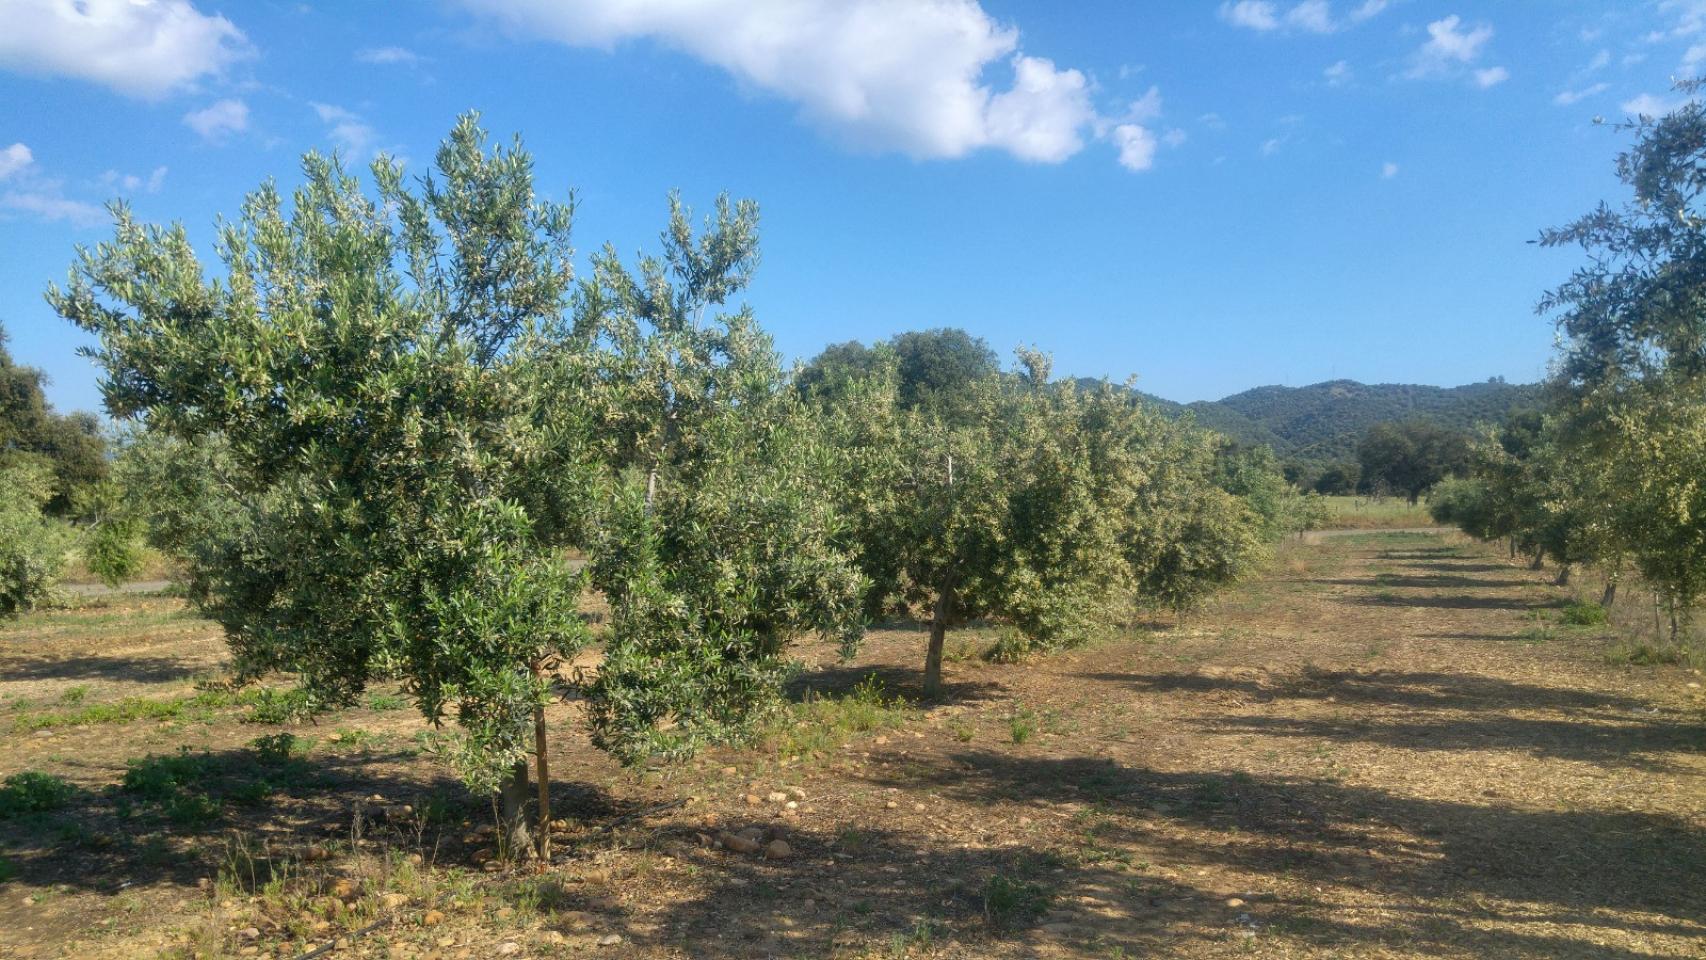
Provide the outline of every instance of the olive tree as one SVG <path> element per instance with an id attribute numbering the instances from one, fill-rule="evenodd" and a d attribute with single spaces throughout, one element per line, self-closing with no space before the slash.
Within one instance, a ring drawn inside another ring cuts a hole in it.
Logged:
<path id="1" fill-rule="evenodd" d="M 1706 109 L 1695 96 L 1703 85 L 1697 80 L 1679 84 L 1689 99 L 1664 117 L 1639 117 L 1626 125 L 1636 142 L 1616 160 L 1616 173 L 1632 194 L 1620 207 L 1605 204 L 1570 224 L 1541 233 L 1542 246 L 1581 248 L 1588 261 L 1541 300 L 1538 310 L 1553 317 L 1562 336 L 1562 354 L 1555 379 L 1558 401 L 1555 408 L 1571 458 L 1597 465 L 1599 488 L 1614 499 L 1615 536 L 1641 574 L 1665 598 L 1673 641 L 1680 636 L 1706 586 L 1706 489 L 1698 480 L 1706 471 L 1706 185 L 1700 172 L 1706 161 Z"/>
<path id="2" fill-rule="evenodd" d="M 681 755 L 700 743 L 735 736 L 775 694 L 783 675 L 785 645 L 796 635 L 814 632 L 835 636 L 849 649 L 860 633 L 862 584 L 847 552 L 830 490 L 834 457 L 749 308 L 725 309 L 729 299 L 747 285 L 757 261 L 757 206 L 721 199 L 697 236 L 688 210 L 673 199 L 661 257 L 645 257 L 631 270 L 609 248 L 597 255 L 575 298 L 572 326 L 549 376 L 555 401 L 587 395 L 602 469 L 599 498 L 586 526 L 591 578 L 612 607 L 603 661 L 588 694 L 595 742 L 626 759 Z"/>
<path id="3" fill-rule="evenodd" d="M 571 289 L 570 206 L 535 196 L 530 158 L 519 146 L 490 148 L 473 115 L 461 119 L 436 154 L 436 171 L 411 182 L 390 158 L 375 160 L 371 193 L 335 158 L 310 152 L 290 201 L 269 181 L 247 197 L 237 217 L 219 227 L 216 248 L 222 272 L 208 277 L 183 226 L 147 226 L 117 204 L 114 239 L 80 252 L 67 287 L 47 294 L 60 314 L 95 335 L 107 409 L 186 445 L 217 446 L 230 515 L 198 521 L 222 525 L 216 548 L 191 553 L 196 600 L 225 630 L 242 674 L 294 671 L 312 705 L 347 704 L 375 677 L 395 674 L 434 723 L 453 716 L 462 731 L 451 758 L 470 787 L 502 791 L 511 850 L 525 848 L 528 756 L 540 764 L 540 823 L 548 816 L 543 715 L 549 665 L 588 642 L 577 608 L 582 582 L 562 550 L 570 532 L 557 505 L 581 499 L 592 476 L 574 402 L 554 402 L 550 421 L 540 416 L 534 367 L 546 345 L 539 331 L 566 308 Z"/>
<path id="4" fill-rule="evenodd" d="M 861 563 L 873 587 L 868 610 L 892 603 L 926 611 L 930 625 L 924 676 L 925 695 L 939 696 L 946 633 L 969 616 L 999 617 L 1014 629 L 999 652 L 1013 655 L 1077 642 L 1119 618 L 1142 596 L 1182 606 L 1206 589 L 1237 576 L 1259 550 L 1256 518 L 1240 500 L 1214 485 L 1216 439 L 1189 426 L 1166 421 L 1126 391 L 1105 383 L 1083 388 L 1071 382 L 1051 382 L 1047 358 L 1026 350 L 1017 373 L 971 380 L 943 404 L 910 405 L 898 394 L 895 362 L 828 408 L 827 430 L 842 453 L 843 493 Z"/>
<path id="5" fill-rule="evenodd" d="M 64 565 L 65 555 L 71 541 L 70 531 L 64 523 L 47 515 L 44 510 L 54 495 L 54 479 L 50 466 L 37 461 L 0 459 L 0 536 L 0 619 L 7 619 L 28 611 L 51 598 L 55 582 Z"/>

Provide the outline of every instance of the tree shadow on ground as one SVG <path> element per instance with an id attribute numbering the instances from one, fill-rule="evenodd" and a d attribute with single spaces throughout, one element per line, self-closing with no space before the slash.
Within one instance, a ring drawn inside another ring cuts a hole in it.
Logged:
<path id="1" fill-rule="evenodd" d="M 1489 716 L 1474 719 L 1406 720 L 1372 719 L 1354 720 L 1245 717 L 1206 721 L 1198 725 L 1206 732 L 1297 738 L 1316 742 L 1365 743 L 1418 751 L 1517 751 L 1538 757 L 1588 762 L 1608 767 L 1627 767 L 1658 771 L 1681 771 L 1674 756 L 1706 751 L 1706 725 L 1638 720 L 1625 716 L 1610 721 L 1588 722 L 1582 718 L 1556 720 Z"/>
<path id="2" fill-rule="evenodd" d="M 922 669 L 880 664 L 836 664 L 804 670 L 784 687 L 784 694 L 789 700 L 797 702 L 812 696 L 845 696 L 874 677 L 885 697 L 898 697 L 910 703 L 923 703 Z M 946 703 L 968 703 L 997 698 L 1007 690 L 1004 685 L 996 681 L 958 679 L 953 676 L 952 664 L 944 667 L 943 693 L 935 702 Z"/>
<path id="3" fill-rule="evenodd" d="M 1301 699 L 1400 708 L 1495 712 L 1516 709 L 1547 708 L 1570 711 L 1578 717 L 1604 711 L 1628 711 L 1651 708 L 1647 701 L 1616 694 L 1527 684 L 1473 674 L 1383 670 L 1361 671 L 1314 669 L 1286 675 L 1253 670 L 1237 674 L 1171 673 L 1146 674 L 1124 673 L 1081 673 L 1084 679 L 1128 685 L 1135 690 L 1150 693 L 1197 693 L 1236 692 L 1258 701 Z"/>
<path id="4" fill-rule="evenodd" d="M 1523 611 L 1560 608 L 1568 604 L 1567 600 L 1556 598 L 1541 600 L 1522 600 L 1499 597 L 1484 597 L 1462 594 L 1430 595 L 1390 595 L 1372 594 L 1367 595 L 1335 597 L 1336 602 L 1350 605 L 1378 607 L 1429 607 L 1439 609 L 1470 610 L 1512 610 Z M 1364 584 L 1378 587 L 1380 584 Z"/>
<path id="5" fill-rule="evenodd" d="M 1123 848 L 1189 876 L 1200 867 L 1260 874 L 1299 890 L 1344 890 L 1404 909 L 1421 900 L 1449 904 L 1473 901 L 1479 928 L 1469 929 L 1430 907 L 1421 916 L 1368 928 L 1350 928 L 1332 911 L 1291 919 L 1307 940 L 1320 928 L 1333 937 L 1399 938 L 1410 944 L 1438 942 L 1442 922 L 1458 947 L 1478 956 L 1509 951 L 1514 944 L 1533 955 L 1550 955 L 1539 938 L 1482 929 L 1493 924 L 1531 924 L 1551 937 L 1564 925 L 1689 938 L 1706 936 L 1706 904 L 1697 895 L 1706 879 L 1706 839 L 1697 823 L 1665 814 L 1615 810 L 1541 810 L 1408 796 L 1321 779 L 1203 772 L 1165 772 L 1119 765 L 1109 759 L 1030 757 L 971 750 L 934 765 L 877 771 L 867 776 L 874 784 L 932 791 L 962 802 L 981 804 L 998 795 L 1095 813 L 1095 844 Z M 1568 941 L 1573 948 L 1616 957 L 1588 941 Z"/>
<path id="6" fill-rule="evenodd" d="M 1366 578 L 1313 578 L 1308 582 L 1339 586 L 1370 588 L 1381 588 L 1385 587 L 1439 589 L 1445 588 L 1490 589 L 1532 586 L 1534 582 L 1524 580 L 1480 578 L 1450 574 L 1416 575 L 1398 575 L 1382 573 Z"/>
<path id="7" fill-rule="evenodd" d="M 102 680 L 144 683 L 159 683 L 187 679 L 211 668 L 206 662 L 189 662 L 177 657 L 117 656 L 94 655 L 51 659 L 8 660 L 0 663 L 0 672 L 10 681 L 71 680 Z"/>
<path id="8" fill-rule="evenodd" d="M 1505 564 L 1469 562 L 1459 562 L 1443 559 L 1398 563 L 1396 566 L 1414 570 L 1433 571 L 1445 570 L 1463 574 L 1478 573 L 1513 573 L 1513 567 Z M 1516 581 L 1525 585 L 1533 581 Z"/>
<path id="9" fill-rule="evenodd" d="M 466 824 L 491 823 L 494 815 L 486 798 L 476 797 L 448 773 L 421 770 L 408 751 L 372 750 L 304 757 L 268 754 L 253 748 L 151 754 L 131 762 L 126 780 L 98 790 L 80 789 L 63 809 L 0 821 L 0 856 L 11 863 L 18 881 L 34 887 L 59 886 L 108 894 L 163 885 L 193 886 L 219 872 L 226 838 L 236 832 L 296 853 L 309 842 L 348 842 L 363 836 L 419 853 L 429 862 L 460 862 L 489 841 L 468 845 Z M 636 807 L 590 784 L 556 782 L 553 793 L 553 815 L 592 823 L 626 815 Z M 85 765 L 68 764 L 72 777 Z M 104 767 L 86 779 L 106 777 Z"/>
<path id="10" fill-rule="evenodd" d="M 1381 560 L 1423 560 L 1437 562 L 1442 559 L 1462 558 L 1466 556 L 1460 548 L 1453 546 L 1441 546 L 1437 547 L 1414 547 L 1400 550 L 1390 549 L 1378 552 L 1375 558 Z"/>

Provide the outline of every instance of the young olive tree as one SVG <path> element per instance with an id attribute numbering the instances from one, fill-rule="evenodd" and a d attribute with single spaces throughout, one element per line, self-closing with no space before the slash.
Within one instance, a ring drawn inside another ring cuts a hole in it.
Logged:
<path id="1" fill-rule="evenodd" d="M 216 462 L 221 512 L 183 513 L 183 533 L 218 535 L 188 554 L 196 602 L 224 628 L 242 674 L 294 671 L 312 705 L 350 703 L 375 676 L 399 676 L 428 719 L 455 718 L 462 732 L 452 759 L 471 788 L 502 791 L 510 850 L 524 850 L 529 833 L 524 811 L 530 754 L 541 771 L 538 844 L 548 845 L 544 707 L 549 666 L 588 642 L 576 605 L 583 584 L 562 551 L 570 532 L 557 505 L 581 501 L 592 479 L 585 432 L 572 400 L 559 399 L 542 418 L 535 367 L 547 345 L 539 331 L 566 308 L 571 288 L 570 206 L 535 196 L 530 158 L 519 146 L 490 148 L 473 115 L 462 118 L 436 154 L 436 172 L 410 183 L 399 164 L 382 157 L 371 166 L 376 190 L 369 195 L 337 159 L 310 152 L 302 162 L 303 182 L 288 203 L 271 182 L 254 191 L 216 237 L 223 275 L 207 276 L 183 227 L 146 226 L 115 205 L 115 239 L 79 253 L 67 289 L 50 289 L 49 300 L 62 315 L 95 336 L 108 409 Z"/>
<path id="2" fill-rule="evenodd" d="M 595 742 L 625 759 L 683 755 L 700 743 L 734 736 L 765 705 L 773 701 L 783 675 L 785 643 L 800 633 L 835 635 L 850 649 L 860 633 L 862 582 L 845 549 L 831 491 L 834 456 L 749 309 L 722 309 L 748 282 L 757 260 L 756 206 L 721 199 L 696 237 L 688 210 L 673 198 L 661 258 L 645 257 L 631 271 L 607 248 L 575 295 L 573 325 L 551 375 L 554 397 L 596 396 L 589 410 L 604 466 L 596 509 L 587 522 L 591 578 L 611 606 L 603 662 L 588 692 Z"/>

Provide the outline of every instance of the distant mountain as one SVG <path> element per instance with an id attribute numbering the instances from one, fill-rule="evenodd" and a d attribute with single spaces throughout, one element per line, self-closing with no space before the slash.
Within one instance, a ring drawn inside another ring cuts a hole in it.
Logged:
<path id="1" fill-rule="evenodd" d="M 1511 410 L 1539 405 L 1541 386 L 1510 384 L 1497 380 L 1454 387 L 1401 384 L 1366 385 L 1352 380 L 1334 380 L 1302 387 L 1262 386 L 1218 400 L 1181 404 L 1156 400 L 1163 408 L 1193 413 L 1200 424 L 1246 444 L 1268 444 L 1283 461 L 1324 463 L 1354 460 L 1358 442 L 1369 427 L 1380 422 L 1419 419 L 1466 430 L 1481 422 L 1498 422 Z"/>

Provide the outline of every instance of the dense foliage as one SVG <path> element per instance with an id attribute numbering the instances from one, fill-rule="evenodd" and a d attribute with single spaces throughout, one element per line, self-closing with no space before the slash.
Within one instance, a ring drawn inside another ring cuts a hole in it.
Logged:
<path id="1" fill-rule="evenodd" d="M 40 462 L 0 462 L 0 556 L 0 619 L 8 618 L 36 607 L 51 597 L 55 580 L 64 563 L 71 539 L 68 528 L 45 513 L 44 509 L 54 496 L 54 478 L 49 468 Z"/>
<path id="2" fill-rule="evenodd" d="M 932 623 L 925 668 L 926 695 L 939 694 L 945 635 L 951 626 L 973 616 L 998 619 L 1012 631 L 995 652 L 1007 658 L 1078 642 L 1120 621 L 1142 601 L 1181 609 L 1241 575 L 1261 555 L 1264 535 L 1286 523 L 1278 473 L 1255 477 L 1272 462 L 1253 460 L 1230 467 L 1220 460 L 1220 440 L 1186 423 L 1162 416 L 1127 388 L 1050 380 L 1046 357 L 1022 351 L 1020 370 L 969 380 L 950 403 L 914 403 L 900 390 L 905 381 L 898 351 L 885 346 L 872 353 L 867 376 L 852 379 L 825 408 L 826 429 L 842 455 L 843 490 L 854 547 L 871 587 L 865 606 L 873 612 L 891 608 L 920 610 Z M 1247 483 L 1251 494 L 1274 492 L 1272 523 L 1245 498 L 1223 488 L 1219 481 Z"/>
<path id="3" fill-rule="evenodd" d="M 45 377 L 41 370 L 17 364 L 6 347 L 7 333 L 0 326 L 0 463 L 8 466 L 32 463 L 45 467 L 51 480 L 45 507 L 54 516 L 73 516 L 79 497 L 106 475 L 105 447 L 97 419 L 88 413 L 59 414 L 48 404 L 43 389 Z"/>
<path id="4" fill-rule="evenodd" d="M 1402 494 L 1414 505 L 1422 494 L 1447 477 L 1460 476 L 1468 471 L 1468 447 L 1464 435 L 1427 422 L 1411 420 L 1398 423 L 1378 424 L 1369 430 L 1358 445 L 1359 489 L 1377 493 Z"/>
<path id="5" fill-rule="evenodd" d="M 1513 547 L 1556 562 L 1564 579 L 1572 564 L 1595 563 L 1606 568 L 1609 603 L 1625 563 L 1631 564 L 1662 598 L 1672 642 L 1680 639 L 1706 587 L 1706 470 L 1706 176 L 1706 110 L 1692 98 L 1667 116 L 1631 123 L 1636 143 L 1617 161 L 1617 174 L 1633 194 L 1620 208 L 1605 204 L 1571 224 L 1541 233 L 1546 246 L 1580 246 L 1587 262 L 1539 304 L 1557 322 L 1563 348 L 1544 413 L 1513 417 L 1473 445 L 1472 478 L 1442 486 L 1431 504 L 1435 516 L 1481 537 L 1509 537 Z M 1688 82 L 1683 91 L 1696 94 L 1699 82 Z"/>
<path id="6" fill-rule="evenodd" d="M 1484 423 L 1498 423 L 1512 411 L 1537 404 L 1542 390 L 1534 385 L 1514 385 L 1495 379 L 1451 388 L 1405 384 L 1365 384 L 1341 379 L 1302 387 L 1263 386 L 1214 401 L 1194 403 L 1178 408 L 1193 413 L 1200 424 L 1247 446 L 1269 445 L 1298 482 L 1326 493 L 1350 492 L 1356 488 L 1356 477 L 1319 483 L 1327 472 L 1355 464 L 1360 440 L 1377 424 L 1419 420 L 1463 434 Z"/>

